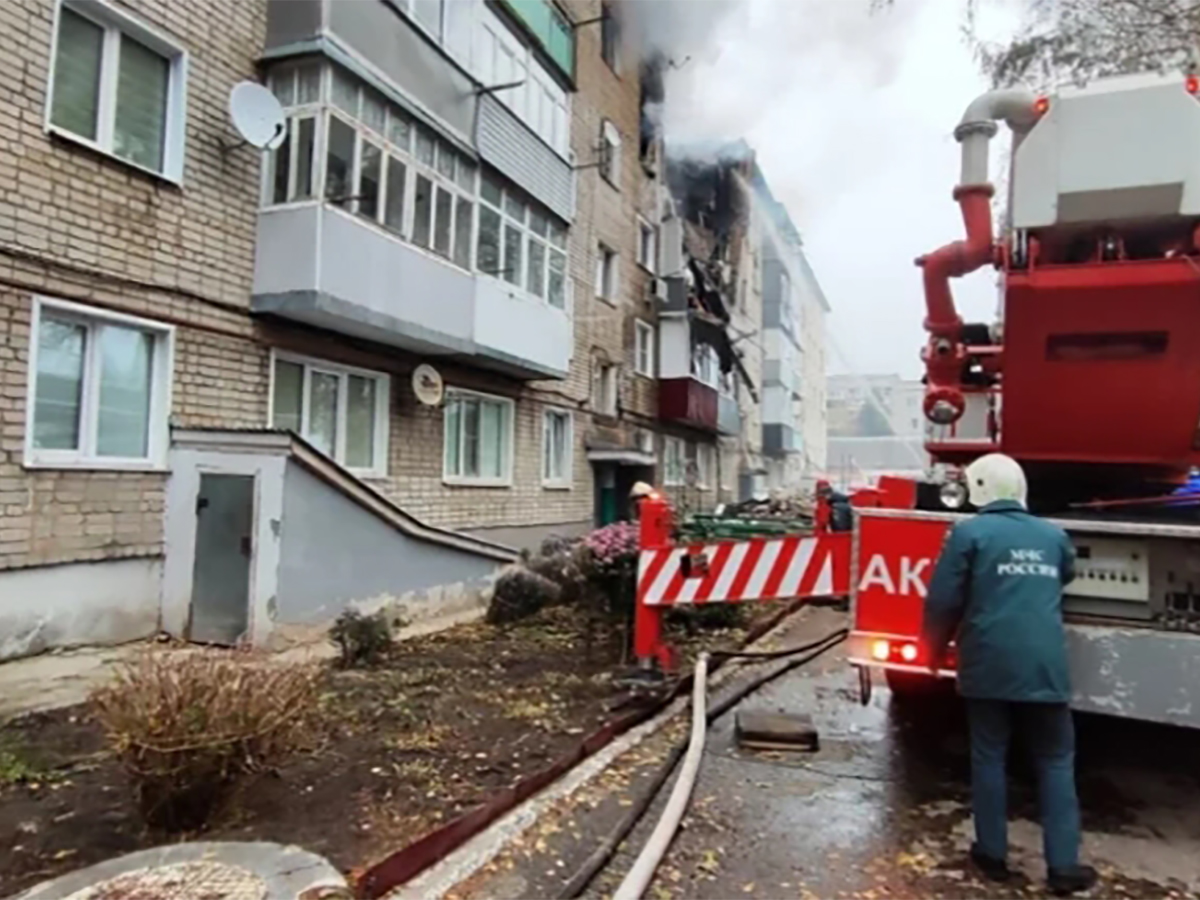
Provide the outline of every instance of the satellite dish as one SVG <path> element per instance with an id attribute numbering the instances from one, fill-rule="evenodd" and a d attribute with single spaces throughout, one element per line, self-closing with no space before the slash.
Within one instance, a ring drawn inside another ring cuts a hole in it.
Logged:
<path id="1" fill-rule="evenodd" d="M 412 376 L 412 385 L 414 393 L 419 402 L 427 406 L 438 406 L 442 401 L 444 394 L 444 385 L 442 377 L 436 368 L 428 364 L 421 364 L 414 369 Z"/>
<path id="2" fill-rule="evenodd" d="M 283 108 L 273 93 L 266 87 L 256 82 L 242 81 L 233 87 L 229 99 L 229 110 L 232 123 L 243 139 L 243 143 L 265 150 L 277 149 L 286 137 L 286 122 Z"/>

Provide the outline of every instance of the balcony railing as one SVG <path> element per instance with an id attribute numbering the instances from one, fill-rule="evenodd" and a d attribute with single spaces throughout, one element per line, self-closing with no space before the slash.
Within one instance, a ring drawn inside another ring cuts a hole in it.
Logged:
<path id="1" fill-rule="evenodd" d="M 663 421 L 683 425 L 714 433 L 719 429 L 719 412 L 718 390 L 694 378 L 689 377 L 659 380 L 659 418 Z"/>

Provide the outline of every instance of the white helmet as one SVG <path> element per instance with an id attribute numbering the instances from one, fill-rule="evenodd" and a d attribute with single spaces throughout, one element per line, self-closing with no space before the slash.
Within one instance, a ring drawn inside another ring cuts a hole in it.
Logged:
<path id="1" fill-rule="evenodd" d="M 966 468 L 966 477 L 970 501 L 978 509 L 996 500 L 1014 500 L 1025 506 L 1027 502 L 1027 485 L 1025 475 L 1019 463 L 1007 455 L 993 452 L 976 460 Z"/>

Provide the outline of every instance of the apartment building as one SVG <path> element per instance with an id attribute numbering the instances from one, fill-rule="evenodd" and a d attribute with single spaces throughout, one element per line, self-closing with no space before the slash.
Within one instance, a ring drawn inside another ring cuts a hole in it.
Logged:
<path id="1" fill-rule="evenodd" d="M 828 408 L 829 427 L 828 452 L 828 472 L 831 480 L 844 487 L 871 483 L 884 473 L 920 477 L 930 469 L 930 459 L 924 447 L 930 428 L 922 411 L 924 387 L 919 380 L 903 378 L 895 374 L 875 374 L 857 375 L 843 374 L 829 377 Z"/>
<path id="2" fill-rule="evenodd" d="M 660 86 L 645 78 L 613 4 L 444 0 L 247 0 L 214 17 L 211 5 L 145 0 L 16 0 L 0 5 L 0 21 L 19 49 L 5 58 L 7 91 L 0 93 L 0 264 L 3 427 L 0 445 L 0 585 L 13 602 L 0 615 L 0 658 L 73 643 L 127 640 L 160 630 L 203 641 L 263 641 L 328 619 L 349 602 L 399 595 L 418 606 L 482 584 L 520 547 L 622 516 L 634 480 L 655 480 L 659 455 L 657 285 L 662 197 L 659 138 L 641 133 L 641 106 Z M 266 83 L 285 111 L 285 140 L 266 155 L 243 143 L 229 121 L 229 91 L 242 80 Z"/>
<path id="3" fill-rule="evenodd" d="M 794 492 L 797 487 L 810 488 L 824 469 L 826 460 L 825 345 L 825 317 L 830 307 L 804 252 L 802 239 L 784 206 L 775 199 L 760 172 L 753 183 L 757 214 L 761 217 L 764 287 L 763 328 L 765 352 L 763 398 L 763 450 L 768 459 L 768 484 L 771 491 Z"/>
<path id="4" fill-rule="evenodd" d="M 711 385 L 709 428 L 717 435 L 719 480 L 722 500 L 795 493 L 812 485 L 825 466 L 825 317 L 829 305 L 804 255 L 801 238 L 782 204 L 774 199 L 751 148 L 741 141 L 729 145 L 673 147 L 670 185 L 683 217 L 691 287 L 687 303 L 721 328 L 695 331 L 691 380 Z M 691 388 L 699 395 L 691 409 L 705 410 L 703 388 Z"/>

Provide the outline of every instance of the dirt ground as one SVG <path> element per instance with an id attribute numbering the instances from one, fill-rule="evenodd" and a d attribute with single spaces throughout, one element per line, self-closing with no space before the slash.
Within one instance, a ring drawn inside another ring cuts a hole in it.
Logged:
<path id="1" fill-rule="evenodd" d="M 332 727 L 320 749 L 249 785 L 204 829 L 204 840 L 263 840 L 302 846 L 347 871 L 367 866 L 486 799 L 492 792 L 540 769 L 610 717 L 618 694 L 612 679 L 620 669 L 616 642 L 601 634 L 590 646 L 568 613 L 552 610 L 529 622 L 503 631 L 479 622 L 401 644 L 387 665 L 367 671 L 330 671 L 323 699 Z M 105 748 L 103 735 L 83 705 L 21 717 L 0 728 L 0 897 L 49 878 L 127 852 L 181 839 L 146 830 L 139 818 L 125 774 Z M 741 639 L 742 628 L 701 632 L 682 643 L 726 646 Z"/>

